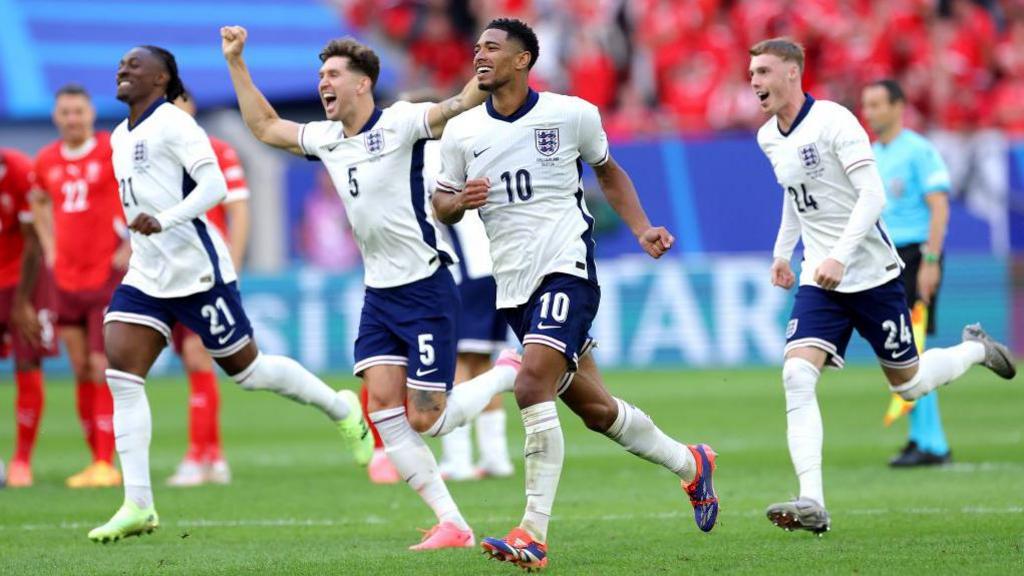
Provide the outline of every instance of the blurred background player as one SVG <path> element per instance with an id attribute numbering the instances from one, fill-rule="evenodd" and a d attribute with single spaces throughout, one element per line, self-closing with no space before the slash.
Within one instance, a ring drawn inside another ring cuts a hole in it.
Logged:
<path id="1" fill-rule="evenodd" d="M 772 166 L 783 197 L 782 217 L 773 252 L 770 278 L 773 285 L 787 290 L 798 282 L 789 263 L 798 240 L 804 243 L 804 257 L 798 289 L 787 328 L 782 378 L 785 391 L 788 447 L 801 490 L 795 500 L 770 504 L 765 514 L 773 524 L 788 531 L 805 530 L 820 534 L 830 529 L 830 516 L 825 506 L 822 475 L 823 423 L 815 389 L 824 365 L 843 368 L 845 352 L 854 329 L 870 344 L 893 392 L 913 401 L 959 378 L 975 365 L 982 365 L 1008 380 L 1017 374 L 1009 349 L 990 338 L 978 324 L 965 326 L 961 344 L 947 348 L 933 348 L 919 355 L 910 325 L 910 312 L 899 276 L 903 265 L 890 240 L 881 217 L 886 201 L 885 191 L 866 132 L 851 111 L 832 101 L 816 100 L 801 89 L 805 58 L 802 46 L 786 38 L 773 38 L 750 47 L 749 83 L 768 119 L 758 132 L 757 141 Z"/>
<path id="2" fill-rule="evenodd" d="M 34 185 L 32 163 L 28 157 L 14 149 L 0 148 L 0 357 L 13 352 L 17 393 L 15 402 L 16 440 L 14 453 L 9 464 L 7 485 L 11 487 L 27 487 L 33 484 L 31 459 L 44 406 L 43 376 L 41 369 L 42 357 L 56 355 L 52 320 L 55 304 L 29 202 L 29 195 Z"/>
<path id="3" fill-rule="evenodd" d="M 114 464 L 113 401 L 105 379 L 106 359 L 103 346 L 103 314 L 126 268 L 130 248 L 124 235 L 126 231 L 111 160 L 110 133 L 94 131 L 95 112 L 90 96 L 82 86 L 66 85 L 57 91 L 52 119 L 61 137 L 39 151 L 35 163 L 37 189 L 31 196 L 40 241 L 52 267 L 57 291 L 57 321 L 76 381 L 76 402 L 79 419 L 92 455 L 92 462 L 82 471 L 68 478 L 65 483 L 72 488 L 119 486 L 122 477 Z"/>
<path id="4" fill-rule="evenodd" d="M 167 481 L 168 485 L 186 487 L 207 483 L 226 484 L 231 481 L 230 469 L 224 455 L 221 441 L 219 413 L 220 395 L 212 358 L 203 346 L 201 338 L 180 322 L 173 328 L 172 335 L 175 350 L 180 356 L 190 384 L 189 405 L 189 441 L 186 454 L 174 473 Z M 237 152 L 226 142 L 210 135 L 209 139 L 217 159 L 218 165 L 225 178 L 228 190 L 225 199 L 206 214 L 208 221 L 216 227 L 226 241 L 236 272 L 242 269 L 248 240 L 249 224 L 249 190 Z M 194 117 L 196 113 L 195 101 L 189 92 L 174 101 L 174 104 Z"/>
<path id="5" fill-rule="evenodd" d="M 877 139 L 873 145 L 876 162 L 886 190 L 887 202 L 882 216 L 905 267 L 901 274 L 915 329 L 915 340 L 921 352 L 925 346 L 925 336 L 934 334 L 936 302 L 941 281 L 942 254 L 949 216 L 948 195 L 951 185 L 949 172 L 937 149 L 919 134 L 903 125 L 905 96 L 900 84 L 887 78 L 868 85 L 862 92 L 863 113 Z M 909 408 L 909 439 L 901 453 L 889 462 L 894 468 L 943 464 L 951 462 L 951 454 L 942 425 L 936 390 L 917 399 L 910 407 L 898 394 L 893 396 L 894 409 L 889 414 L 898 414 Z"/>
<path id="6" fill-rule="evenodd" d="M 377 108 L 372 91 L 380 72 L 380 60 L 372 49 L 350 38 L 332 40 L 321 50 L 318 89 L 326 120 L 302 124 L 282 119 L 255 85 L 242 56 L 248 31 L 238 26 L 221 28 L 222 45 L 245 124 L 263 144 L 323 161 L 344 204 L 365 263 L 363 308 L 354 349 L 354 374 L 363 379 L 369 394 L 370 421 L 377 427 L 389 459 L 404 480 L 433 511 L 438 521 L 411 550 L 471 547 L 476 539 L 443 481 L 432 452 L 419 435 L 442 436 L 478 416 L 495 394 L 511 389 L 519 363 L 516 353 L 503 354 L 492 370 L 453 390 L 455 361 L 458 294 L 447 265 L 453 261 L 446 245 L 439 239 L 423 177 L 423 147 L 426 141 L 440 136 L 450 120 L 484 100 L 475 80 L 470 80 L 459 94 L 438 103 L 397 102 L 385 109 Z"/>
<path id="7" fill-rule="evenodd" d="M 151 367 L 171 337 L 171 327 L 180 321 L 201 335 L 205 347 L 224 370 L 245 390 L 268 390 L 302 404 L 312 404 L 334 422 L 357 463 L 364 465 L 371 459 L 372 443 L 355 394 L 347 390 L 335 391 L 295 361 L 287 357 L 262 353 L 254 340 L 252 327 L 241 301 L 236 276 L 226 245 L 216 230 L 208 227 L 204 213 L 223 201 L 228 189 L 207 136 L 190 115 L 170 103 L 185 93 L 175 58 L 169 51 L 155 46 L 136 46 L 122 57 L 116 73 L 117 98 L 129 106 L 129 115 L 111 134 L 112 157 L 123 207 L 131 230 L 132 254 L 126 276 L 116 290 L 104 319 L 104 339 L 108 361 L 107 378 L 115 403 L 114 421 L 116 445 L 124 474 L 125 501 L 109 521 L 87 533 L 90 540 L 104 543 L 151 532 L 159 526 L 150 477 L 149 452 L 153 421 L 144 384 Z"/>

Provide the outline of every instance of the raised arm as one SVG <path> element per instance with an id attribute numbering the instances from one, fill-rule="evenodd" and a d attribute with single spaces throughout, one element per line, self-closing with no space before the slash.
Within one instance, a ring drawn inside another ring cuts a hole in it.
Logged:
<path id="1" fill-rule="evenodd" d="M 473 78 L 468 82 L 460 93 L 436 104 L 428 110 L 427 120 L 433 137 L 437 139 L 441 136 L 448 121 L 461 113 L 482 103 L 488 95 L 479 88 L 477 80 Z"/>
<path id="2" fill-rule="evenodd" d="M 636 237 L 644 251 L 654 258 L 659 258 L 674 245 L 675 238 L 663 227 L 653 227 L 650 222 L 639 200 L 635 187 L 627 173 L 609 155 L 604 163 L 593 166 L 603 193 L 614 210 L 624 221 Z"/>
<path id="3" fill-rule="evenodd" d="M 254 83 L 242 56 L 247 34 L 245 28 L 238 26 L 227 26 L 220 29 L 222 41 L 222 51 L 227 62 L 230 75 L 244 122 L 256 138 L 265 144 L 288 151 L 297 155 L 303 154 L 298 142 L 300 124 L 279 118 L 274 109 Z"/>

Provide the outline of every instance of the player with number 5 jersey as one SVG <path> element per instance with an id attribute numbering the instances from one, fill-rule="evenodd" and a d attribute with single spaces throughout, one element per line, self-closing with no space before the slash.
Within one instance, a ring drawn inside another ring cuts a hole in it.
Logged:
<path id="1" fill-rule="evenodd" d="M 844 352 L 855 329 L 873 348 L 893 392 L 912 401 L 963 375 L 973 365 L 982 364 L 1008 380 L 1016 373 L 1009 350 L 988 336 L 977 324 L 964 327 L 962 344 L 949 348 L 928 350 L 919 357 L 911 328 L 910 314 L 899 275 L 903 265 L 880 218 L 887 199 L 867 135 L 853 114 L 835 102 L 819 101 L 802 91 L 803 47 L 787 39 L 779 38 L 759 42 L 750 49 L 750 85 L 769 119 L 758 132 L 758 142 L 771 163 L 783 195 L 782 219 L 775 245 L 771 276 L 772 283 L 787 290 L 797 283 L 789 262 L 798 240 L 804 239 L 804 257 L 798 290 L 787 330 L 783 371 L 789 451 L 800 483 L 799 498 L 770 505 L 765 513 L 773 524 L 788 530 L 801 529 L 820 534 L 830 529 L 830 517 L 825 507 L 821 473 L 823 428 L 815 387 L 825 364 L 842 369 Z"/>
<path id="2" fill-rule="evenodd" d="M 179 322 L 200 336 L 206 349 L 226 373 L 247 390 L 269 390 L 303 404 L 312 404 L 334 421 L 358 463 L 366 465 L 372 453 L 372 441 L 355 394 L 347 390 L 336 392 L 292 359 L 259 352 L 238 291 L 235 271 L 225 243 L 204 215 L 226 197 L 227 187 L 208 137 L 191 116 L 171 103 L 185 93 L 173 54 L 156 46 L 137 46 L 125 54 L 116 70 L 117 98 L 129 106 L 129 117 L 115 128 L 111 139 L 113 163 L 120 190 L 120 198 L 131 232 L 132 253 L 127 274 L 115 292 L 105 318 L 105 347 L 108 360 L 107 379 L 114 401 L 114 433 L 123 473 L 126 500 L 109 522 L 89 532 L 89 538 L 100 543 L 151 532 L 160 525 L 153 501 L 149 465 L 149 443 L 153 428 L 144 383 L 150 367 L 171 338 L 172 327 Z"/>
<path id="3" fill-rule="evenodd" d="M 502 18 L 490 22 L 475 45 L 474 65 L 481 88 L 491 93 L 485 103 L 452 120 L 442 139 L 442 166 L 432 202 L 440 220 L 448 225 L 460 221 L 466 210 L 478 209 L 489 239 L 498 291 L 497 305 L 524 346 L 523 365 L 514 386 L 525 430 L 526 509 L 522 522 L 504 538 L 487 538 L 481 543 L 490 557 L 532 570 L 547 566 L 547 531 L 564 457 L 564 441 L 554 401 L 558 396 L 593 430 L 601 432 L 634 454 L 676 473 L 690 501 L 698 528 L 709 532 L 715 525 L 719 503 L 711 482 L 715 454 L 706 444 L 687 446 L 665 435 L 643 411 L 611 395 L 605 387 L 590 351 L 595 346 L 588 333 L 598 308 L 600 293 L 594 259 L 593 219 L 587 209 L 582 184 L 583 162 L 593 167 L 604 194 L 650 256 L 660 258 L 675 241 L 665 228 L 651 226 L 628 175 L 612 160 L 597 108 L 578 98 L 531 90 L 528 83 L 529 72 L 539 55 L 538 39 L 532 29 L 522 21 Z"/>
<path id="4" fill-rule="evenodd" d="M 509 351 L 492 369 L 452 390 L 455 364 L 458 292 L 446 264 L 453 262 L 450 250 L 439 238 L 431 212 L 423 175 L 425 142 L 441 135 L 448 121 L 484 98 L 473 79 L 458 95 L 438 103 L 398 102 L 384 109 L 377 107 L 372 92 L 381 68 L 375 51 L 350 38 L 331 40 L 321 52 L 318 91 L 327 120 L 300 124 L 281 119 L 255 86 L 241 54 L 248 34 L 243 27 L 222 27 L 222 46 L 245 122 L 256 137 L 266 144 L 323 162 L 344 205 L 364 261 L 366 291 L 355 347 L 355 375 L 361 377 L 368 391 L 368 412 L 382 439 L 388 458 L 405 480 L 435 512 L 438 522 L 412 550 L 475 546 L 475 537 L 445 486 L 433 455 L 419 434 L 442 436 L 477 417 L 496 393 L 510 391 L 518 366 L 518 355 Z"/>

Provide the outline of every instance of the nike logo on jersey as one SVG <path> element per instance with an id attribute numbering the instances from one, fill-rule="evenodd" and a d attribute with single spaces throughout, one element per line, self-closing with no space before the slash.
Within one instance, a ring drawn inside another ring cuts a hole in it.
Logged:
<path id="1" fill-rule="evenodd" d="M 898 353 L 894 351 L 891 355 L 892 359 L 897 359 L 908 353 L 911 349 L 912 348 L 908 348 Z"/>
<path id="2" fill-rule="evenodd" d="M 218 343 L 222 345 L 226 342 L 231 338 L 235 331 L 235 328 L 232 328 L 227 334 L 223 336 L 218 338 Z"/>
<path id="3" fill-rule="evenodd" d="M 438 371 L 440 369 L 438 368 L 435 368 L 427 370 L 417 369 L 416 372 L 416 376 L 418 377 L 422 377 Z"/>
<path id="4" fill-rule="evenodd" d="M 546 324 L 542 322 L 541 322 L 536 326 L 540 330 L 545 330 L 557 328 L 561 327 L 561 325 L 555 324 Z"/>
<path id="5" fill-rule="evenodd" d="M 475 159 L 490 149 L 490 147 L 488 147 L 478 152 L 477 151 L 473 151 L 473 155 Z"/>
<path id="6" fill-rule="evenodd" d="M 329 152 L 333 152 L 340 144 L 340 142 L 338 143 L 331 144 L 327 146 L 327 151 Z"/>

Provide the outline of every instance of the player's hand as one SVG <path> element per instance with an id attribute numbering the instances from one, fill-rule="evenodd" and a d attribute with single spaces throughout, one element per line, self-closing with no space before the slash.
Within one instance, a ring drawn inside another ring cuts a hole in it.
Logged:
<path id="1" fill-rule="evenodd" d="M 225 26 L 220 28 L 220 32 L 222 40 L 222 51 L 225 58 L 229 60 L 239 58 L 242 54 L 247 36 L 247 30 L 240 26 Z"/>
<path id="2" fill-rule="evenodd" d="M 792 270 L 788 260 L 781 258 L 775 258 L 770 270 L 771 280 L 772 285 L 788 290 L 794 286 L 796 281 L 795 275 Z"/>
<path id="3" fill-rule="evenodd" d="M 919 268 L 917 279 L 918 296 L 926 305 L 930 305 L 933 297 L 937 290 L 939 284 L 941 268 L 939 262 L 922 262 Z"/>
<path id="4" fill-rule="evenodd" d="M 638 241 L 645 252 L 653 258 L 658 259 L 674 245 L 675 238 L 663 227 L 650 227 L 638 236 Z"/>
<path id="5" fill-rule="evenodd" d="M 463 210 L 479 209 L 486 204 L 491 181 L 487 178 L 472 179 L 467 181 L 463 191 L 458 194 L 459 208 Z"/>
<path id="6" fill-rule="evenodd" d="M 17 302 L 13 305 L 11 317 L 12 323 L 20 333 L 23 339 L 34 348 L 39 348 L 42 341 L 42 325 L 34 308 L 31 303 L 27 301 Z"/>
<path id="7" fill-rule="evenodd" d="M 814 280 L 822 289 L 829 290 L 833 290 L 838 287 L 844 275 L 845 267 L 842 263 L 832 258 L 826 258 L 817 268 L 814 275 Z"/>
<path id="8" fill-rule="evenodd" d="M 153 216 L 145 213 L 139 213 L 129 226 L 129 229 L 146 236 L 157 233 L 162 232 L 162 226 L 158 220 Z"/>

